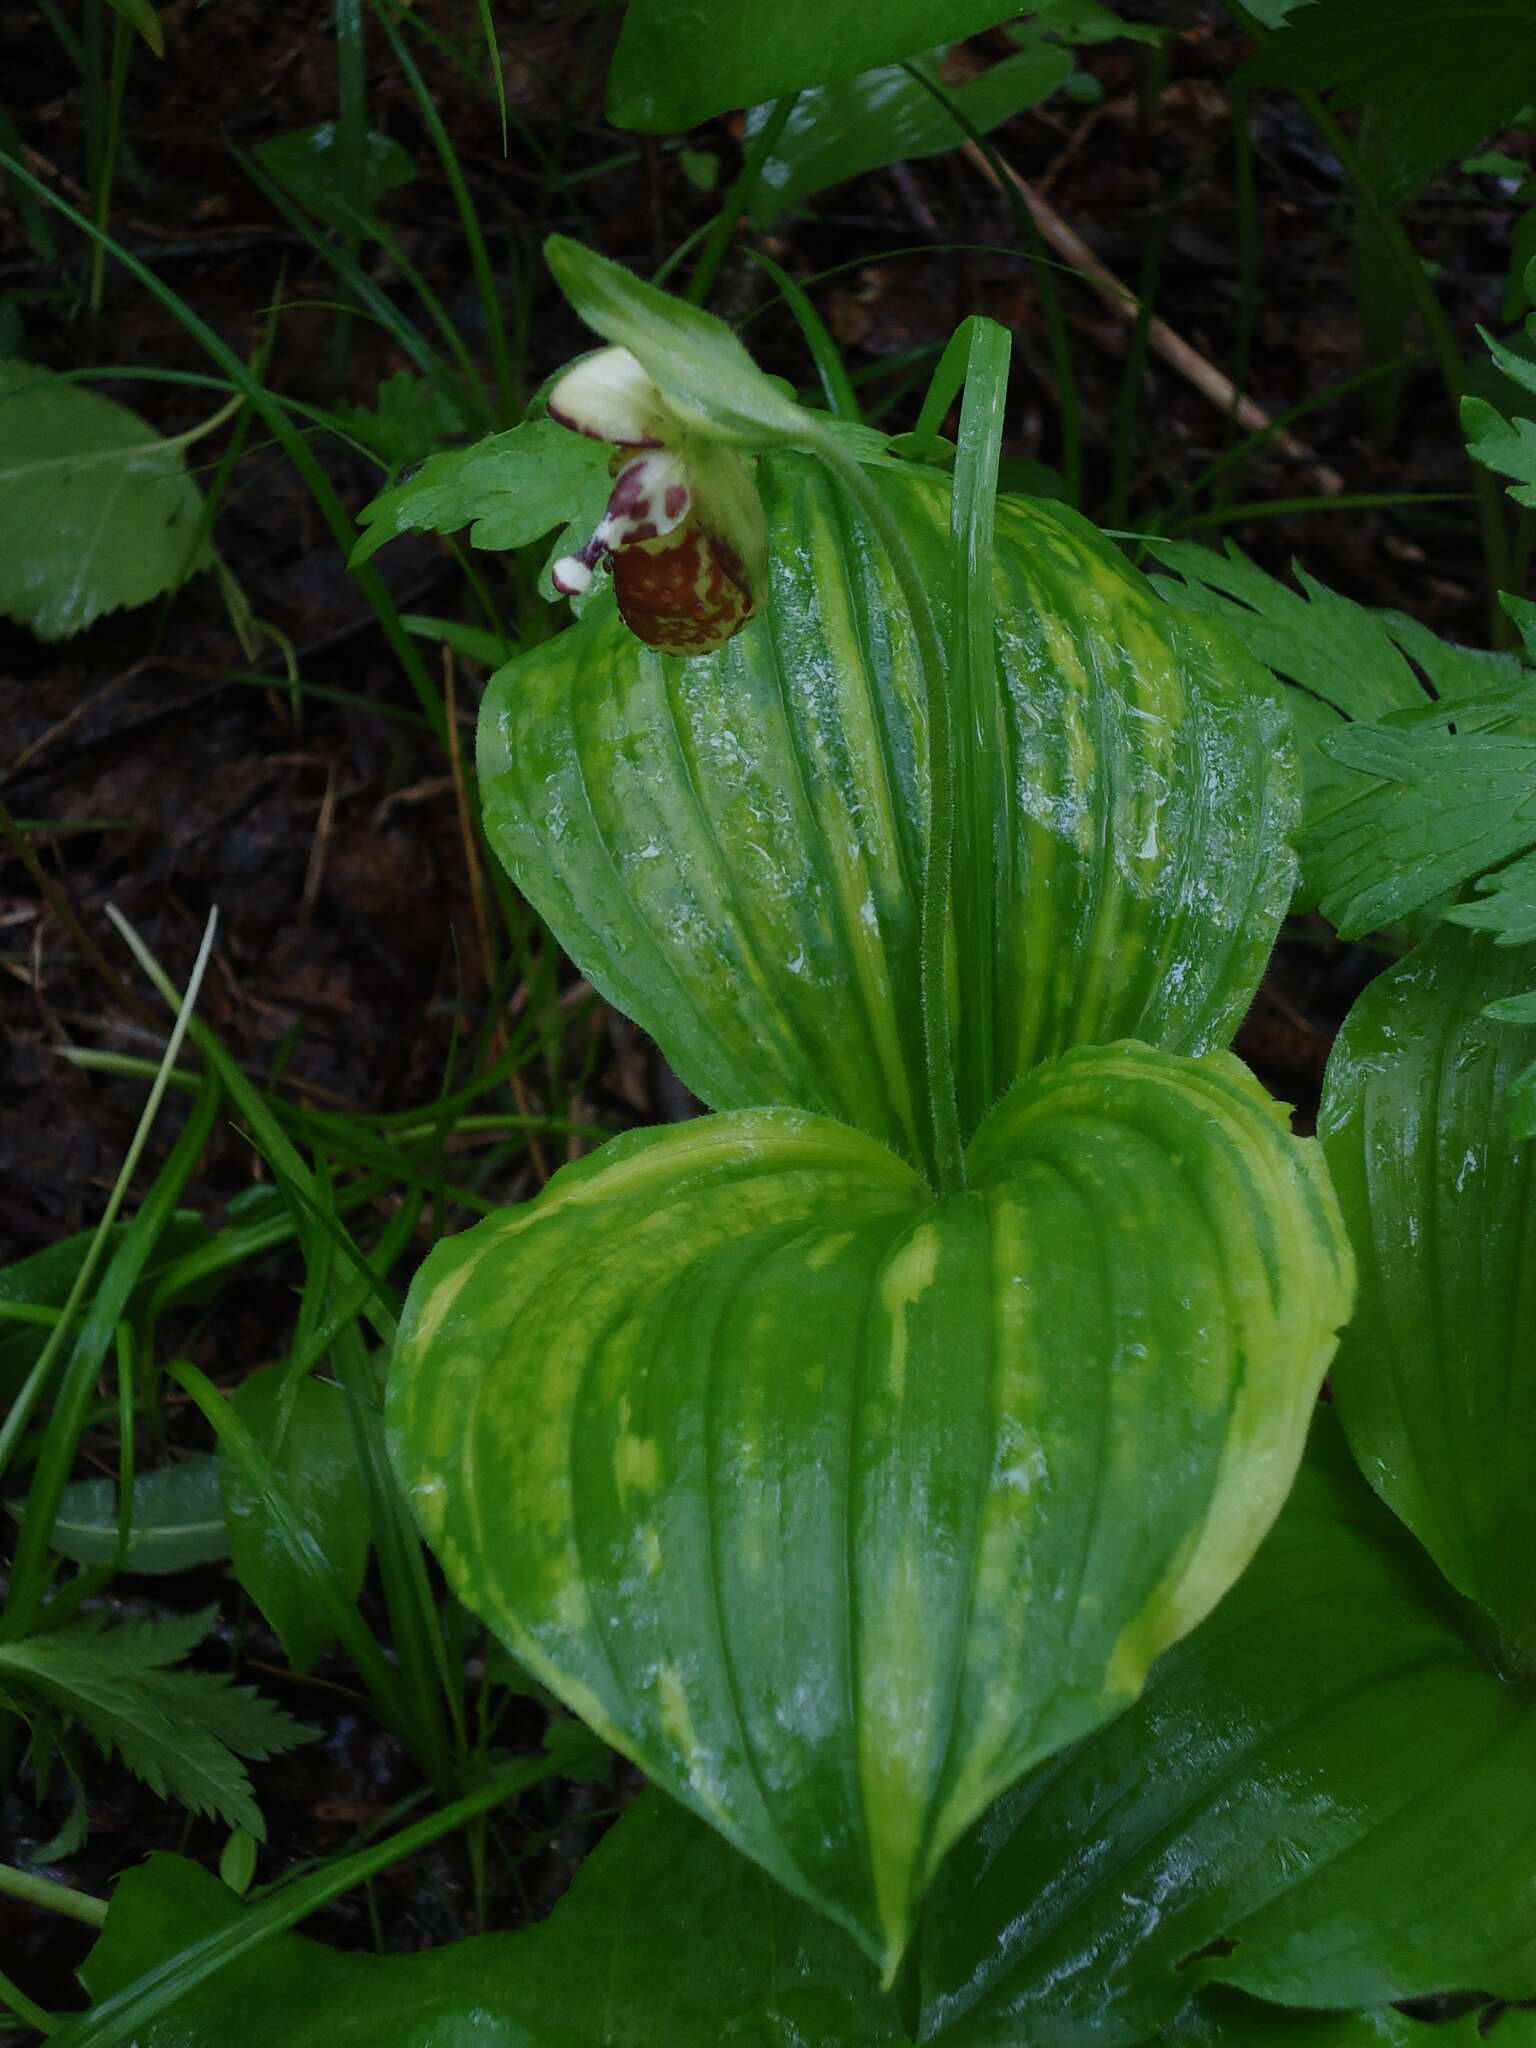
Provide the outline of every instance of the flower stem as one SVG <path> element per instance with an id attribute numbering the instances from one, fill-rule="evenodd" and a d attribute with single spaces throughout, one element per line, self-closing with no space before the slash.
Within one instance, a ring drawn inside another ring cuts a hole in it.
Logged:
<path id="1" fill-rule="evenodd" d="M 78 1920 L 94 1928 L 102 1927 L 107 1915 L 106 1903 L 89 1895 L 7 1864 L 0 1864 L 0 1894 L 33 1906 Z"/>
<path id="2" fill-rule="evenodd" d="M 920 985 L 933 1181 L 940 1193 L 958 1192 L 966 1184 L 950 1026 L 947 967 L 954 838 L 953 742 L 947 654 L 923 579 L 895 516 L 859 464 L 828 436 L 811 444 L 847 488 L 884 547 L 906 601 L 916 639 L 923 681 L 928 741 L 928 811 L 920 912 Z"/>

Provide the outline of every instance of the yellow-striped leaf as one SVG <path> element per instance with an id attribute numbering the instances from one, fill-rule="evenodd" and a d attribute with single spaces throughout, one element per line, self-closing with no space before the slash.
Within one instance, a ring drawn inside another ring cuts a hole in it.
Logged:
<path id="1" fill-rule="evenodd" d="M 487 831 L 512 874 L 594 986 L 652 1033 L 686 1084 L 715 1109 L 781 1104 L 835 1116 L 921 1161 L 927 1120 L 919 990 L 919 896 L 926 801 L 926 722 L 909 615 L 887 557 L 839 486 L 812 456 L 774 453 L 757 463 L 772 548 L 772 598 L 764 613 L 716 655 L 683 663 L 644 649 L 600 600 L 577 626 L 500 671 L 484 700 L 479 755 Z M 962 1120 L 968 1134 L 1020 1074 L 1074 1045 L 1132 1036 L 1191 1055 L 1225 1045 L 1251 998 L 1291 893 L 1295 765 L 1274 683 L 1215 623 L 1173 612 L 1086 523 L 1057 507 L 1005 498 L 998 503 L 995 591 L 999 705 L 979 749 L 992 768 L 959 826 L 961 843 L 992 847 L 992 902 L 976 911 L 993 956 L 980 973 L 957 951 L 950 998 Z M 942 618 L 950 585 L 947 482 L 888 463 L 867 472 L 889 496 Z M 990 986 L 985 1018 L 973 994 Z"/>
<path id="2" fill-rule="evenodd" d="M 903 1952 L 917 1903 L 952 1841 L 1019 1773 L 1135 1698 L 1152 1658 L 1200 1619 L 1242 1569 L 1283 1500 L 1350 1290 L 1348 1254 L 1318 1154 L 1229 1054 L 1196 1061 L 1128 1044 L 1067 1054 L 1015 1087 L 972 1140 L 965 1193 L 938 1198 L 894 1152 L 843 1125 L 783 1109 L 731 1114 L 622 1138 L 558 1176 L 538 1200 L 437 1247 L 411 1290 L 390 1389 L 397 1466 L 454 1589 L 588 1723 L 782 1881 L 847 1927 L 888 1972 Z"/>

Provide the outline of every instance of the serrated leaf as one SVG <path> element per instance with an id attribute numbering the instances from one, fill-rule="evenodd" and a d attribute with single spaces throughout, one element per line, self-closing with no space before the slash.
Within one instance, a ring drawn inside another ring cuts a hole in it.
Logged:
<path id="1" fill-rule="evenodd" d="M 372 407 L 341 402 L 334 408 L 337 419 L 351 435 L 375 452 L 393 471 L 424 460 L 471 426 L 467 409 L 457 394 L 409 370 L 400 370 L 379 385 Z"/>
<path id="2" fill-rule="evenodd" d="M 607 447 L 541 418 L 465 448 L 429 455 L 415 474 L 380 494 L 357 515 L 364 531 L 349 559 L 356 568 L 390 540 L 412 531 L 453 533 L 469 525 L 472 546 L 509 550 L 537 540 L 579 506 L 605 503 L 610 486 Z"/>
<path id="3" fill-rule="evenodd" d="M 1324 741 L 1325 750 L 1340 764 L 1375 782 L 1305 828 L 1303 843 L 1322 883 L 1321 908 L 1344 937 L 1362 936 L 1464 887 L 1485 872 L 1536 844 L 1536 740 L 1498 732 L 1449 733 L 1434 726 L 1405 729 L 1361 725 L 1346 728 Z"/>
<path id="4" fill-rule="evenodd" d="M 1536 854 L 1529 854 L 1506 867 L 1479 878 L 1475 885 L 1483 901 L 1455 905 L 1445 913 L 1449 921 L 1494 933 L 1498 945 L 1536 944 Z"/>
<path id="5" fill-rule="evenodd" d="M 144 1575 L 170 1575 L 227 1557 L 230 1551 L 219 1489 L 217 1459 L 210 1454 L 197 1454 L 134 1476 L 132 1535 L 120 1569 Z M 64 1490 L 49 1542 L 62 1557 L 86 1566 L 113 1565 L 118 1559 L 118 1488 L 109 1477 L 74 1482 Z M 7 1509 L 19 1523 L 25 1517 L 25 1502 L 7 1502 Z"/>
<path id="6" fill-rule="evenodd" d="M 207 538 L 192 548 L 203 506 L 177 440 L 164 440 L 126 407 L 34 365 L 15 359 L 0 362 L 0 611 L 50 642 L 80 632 L 104 614 L 158 597 L 214 560 Z"/>
<path id="7" fill-rule="evenodd" d="M 753 221 L 764 230 L 818 192 L 884 166 L 956 149 L 965 139 L 952 114 L 899 64 L 862 72 L 852 78 L 801 93 L 757 177 L 750 208 Z M 1022 110 L 1046 99 L 1074 68 L 1071 51 L 1040 40 L 991 66 L 982 75 L 951 87 L 949 95 L 976 131 L 987 133 Z M 770 102 L 752 110 L 745 126 L 749 137 L 757 133 L 775 114 Z M 918 67 L 939 79 L 942 50 L 918 59 Z"/>
<path id="8" fill-rule="evenodd" d="M 391 1372 L 388 1412 L 396 1464 L 453 1589 L 594 1730 L 894 1969 L 922 1894 L 952 1841 L 1013 1777 L 1135 1696 L 1152 1659 L 1203 1615 L 1244 1565 L 1284 1496 L 1350 1287 L 1347 1254 L 1315 1153 L 1230 1055 L 1195 1062 L 1128 1045 L 1073 1053 L 1014 1088 L 971 1141 L 966 1193 L 935 1199 L 909 1166 L 859 1132 L 789 1111 L 756 1111 L 630 1136 L 560 1174 L 540 1200 L 437 1247 L 412 1287 Z"/>
<path id="9" fill-rule="evenodd" d="M 1495 405 L 1479 395 L 1468 395 L 1461 400 L 1460 418 L 1468 439 L 1468 454 L 1488 468 L 1513 480 L 1507 494 L 1525 507 L 1536 506 L 1536 422 L 1521 416 L 1507 418 Z M 1518 390 L 1536 394 L 1536 366 L 1519 345 L 1511 347 L 1479 328 L 1496 366 Z M 1506 610 L 1518 620 L 1527 601 L 1515 595 L 1501 598 Z M 1536 266 L 1534 262 L 1526 271 L 1526 284 Z M 1536 326 L 1536 322 L 1527 322 L 1528 329 Z"/>
<path id="10" fill-rule="evenodd" d="M 1438 701 L 1470 699 L 1521 679 L 1524 672 L 1513 658 L 1447 643 L 1405 614 L 1364 607 L 1333 591 L 1295 566 L 1299 593 L 1258 568 L 1230 541 L 1222 554 L 1188 543 L 1156 541 L 1155 554 L 1183 580 L 1154 579 L 1162 595 L 1179 608 L 1218 620 L 1288 686 L 1285 695 L 1301 754 L 1306 826 L 1316 827 L 1359 794 L 1360 784 L 1325 745 L 1343 722 L 1377 720 L 1426 707 L 1425 681 Z M 1312 843 L 1304 838 L 1297 909 L 1314 908 L 1331 880 Z"/>
<path id="11" fill-rule="evenodd" d="M 853 1943 L 658 1792 L 645 1792 L 605 1837 L 544 1925 L 406 1957 L 342 1954 L 291 1934 L 264 1942 L 134 2033 L 149 2048 L 369 2048 L 383 2038 L 404 2048 L 675 2048 L 706 2043 L 888 2048 L 913 2038 L 959 2048 L 1121 2048 L 1155 2039 L 1168 2048 L 1476 2048 L 1485 2035 L 1494 2048 L 1532 2048 L 1536 2014 L 1491 2009 L 1430 2027 L 1384 2002 L 1466 1982 L 1521 1996 L 1536 1965 L 1527 1901 L 1536 1855 L 1532 1704 L 1480 1666 L 1424 1554 L 1362 1484 L 1325 1413 L 1295 1490 L 1250 1570 L 1210 1621 L 1163 1661 L 1137 1707 L 1009 1795 L 964 1843 L 932 1902 L 912 2035 Z M 97 2001 L 119 1992 L 213 1929 L 238 1924 L 246 1909 L 197 1866 L 160 1854 L 122 1877 L 83 1976 Z M 1288 2012 L 1212 1982 L 1259 1977 L 1298 2003 L 1370 2002 L 1366 2010 Z"/>
<path id="12" fill-rule="evenodd" d="M 239 1757 L 266 1759 L 310 1738 L 310 1732 L 257 1692 L 233 1685 L 226 1674 L 167 1670 L 209 1632 L 214 1610 L 197 1615 L 120 1623 L 110 1629 L 89 1621 L 0 1645 L 0 1673 L 78 1724 L 108 1753 L 114 1753 L 157 1794 L 265 1839 L 264 1825 Z"/>
<path id="13" fill-rule="evenodd" d="M 607 112 L 616 125 L 650 133 L 690 128 L 715 113 L 745 107 L 905 58 L 939 43 L 962 40 L 1021 11 L 998 0 L 887 0 L 878 8 L 829 8 L 823 0 L 740 0 L 701 19 L 695 0 L 630 0 L 608 79 Z"/>
<path id="14" fill-rule="evenodd" d="M 478 766 L 489 840 L 592 984 L 652 1034 L 689 1088 L 717 1109 L 788 1103 L 837 1117 L 918 1158 L 925 1128 L 916 884 L 923 862 L 927 731 L 909 614 L 887 558 L 818 461 L 776 453 L 758 459 L 774 576 L 767 610 L 717 654 L 680 664 L 649 652 L 595 601 L 580 624 L 492 677 L 482 706 Z M 967 1130 L 1028 1066 L 1076 1044 L 1133 1036 L 1188 1053 L 1226 1044 L 1251 999 L 1291 893 L 1294 774 L 1274 685 L 1216 628 L 1177 617 L 1087 524 L 1057 507 L 999 500 L 994 580 L 1000 713 L 976 834 L 998 850 L 991 1053 L 959 987 L 953 997 Z M 872 470 L 942 611 L 949 586 L 949 483 L 933 473 L 887 464 Z"/>
<path id="15" fill-rule="evenodd" d="M 342 1390 L 332 1383 L 306 1378 L 285 1393 L 286 1373 L 276 1366 L 248 1376 L 231 1396 L 231 1405 L 270 1462 L 275 1483 L 283 1488 L 292 1512 L 319 1545 L 347 1599 L 357 1599 L 366 1571 L 371 1536 L 363 1481 Z M 261 1495 L 250 1485 L 238 1460 L 221 1451 L 217 1460 L 235 1574 L 277 1633 L 295 1671 L 309 1672 L 335 1637 L 326 1607 L 315 1598 L 312 1579 L 270 1517 Z"/>
<path id="16" fill-rule="evenodd" d="M 1536 91 L 1536 0 L 1318 0 L 1289 12 L 1286 22 L 1239 74 L 1241 83 L 1316 87 L 1334 92 L 1343 103 L 1375 109 L 1383 127 L 1373 185 L 1378 198 L 1393 206 L 1403 202 L 1444 167 L 1508 124 Z"/>
<path id="17" fill-rule="evenodd" d="M 1485 467 L 1513 480 L 1507 494 L 1522 506 L 1536 507 L 1536 422 L 1524 417 L 1505 419 L 1491 404 L 1472 395 L 1461 402 L 1461 422 L 1467 437 L 1468 452 Z"/>
<path id="18" fill-rule="evenodd" d="M 1484 1010 L 1527 985 L 1531 961 L 1478 935 L 1443 925 L 1430 941 L 1369 987 L 1346 1022 L 1330 1060 L 1320 1125 L 1363 1271 L 1360 1309 L 1341 1346 L 1334 1382 L 1341 1415 L 1366 1475 L 1427 1546 L 1454 1585 L 1484 1605 L 1527 1659 L 1536 1656 L 1536 1438 L 1524 1424 L 1536 1390 L 1536 1148 L 1509 1134 L 1510 1093 L 1536 1052 L 1536 1026 L 1492 1022 Z"/>
<path id="19" fill-rule="evenodd" d="M 1156 581 L 1160 594 L 1179 607 L 1221 620 L 1260 662 L 1349 720 L 1371 720 L 1425 705 L 1426 693 L 1419 671 L 1438 699 L 1462 699 L 1520 679 L 1522 668 L 1512 657 L 1454 645 L 1403 613 L 1366 607 L 1340 595 L 1296 565 L 1293 570 L 1299 593 L 1257 567 L 1230 541 L 1222 554 L 1191 543 L 1155 540 L 1156 558 L 1177 572 L 1183 582 Z"/>

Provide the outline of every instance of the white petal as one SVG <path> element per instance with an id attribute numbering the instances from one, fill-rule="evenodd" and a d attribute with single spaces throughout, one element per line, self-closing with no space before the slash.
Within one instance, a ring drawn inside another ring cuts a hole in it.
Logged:
<path id="1" fill-rule="evenodd" d="M 548 413 L 561 424 L 597 440 L 625 446 L 647 447 L 661 444 L 668 421 L 668 410 L 648 375 L 628 349 L 609 346 L 582 359 L 557 380 L 547 396 Z"/>
<path id="2" fill-rule="evenodd" d="M 593 581 L 593 569 L 577 555 L 571 555 L 557 559 L 551 567 L 551 580 L 555 590 L 568 597 L 583 596 L 590 588 Z"/>
<path id="3" fill-rule="evenodd" d="M 674 530 L 687 518 L 692 499 L 687 468 L 680 457 L 664 449 L 639 456 L 624 466 L 617 475 L 603 520 L 593 539 L 609 552 L 635 542 L 657 539 Z"/>

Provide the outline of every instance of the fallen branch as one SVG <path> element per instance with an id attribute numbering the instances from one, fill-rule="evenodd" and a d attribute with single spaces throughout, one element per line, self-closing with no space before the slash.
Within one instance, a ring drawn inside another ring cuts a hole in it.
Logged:
<path id="1" fill-rule="evenodd" d="M 1148 343 L 1161 358 L 1249 433 L 1270 433 L 1275 446 L 1289 459 L 1307 468 L 1321 494 L 1332 496 L 1343 492 L 1346 479 L 1286 428 L 1276 428 L 1269 414 L 1248 396 L 1237 391 L 1233 381 L 1159 317 L 1153 316 L 1147 322 Z M 1130 327 L 1143 313 L 1138 296 L 1122 283 L 1024 177 L 1001 159 L 991 158 L 974 140 L 965 142 L 964 154 L 996 190 L 1007 180 L 1030 210 L 1043 240 L 1084 278 L 1119 319 Z"/>

